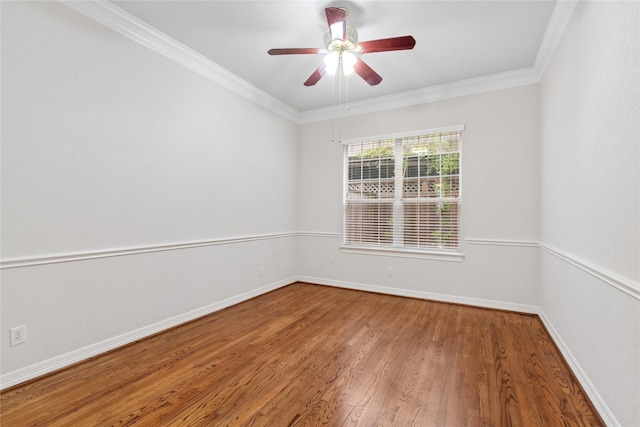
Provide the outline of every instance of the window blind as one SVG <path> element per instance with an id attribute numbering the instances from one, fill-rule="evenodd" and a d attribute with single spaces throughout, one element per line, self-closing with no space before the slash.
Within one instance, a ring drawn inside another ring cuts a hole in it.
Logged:
<path id="1" fill-rule="evenodd" d="M 458 251 L 460 239 L 460 172 L 461 130 L 351 143 L 345 146 L 344 245 L 351 246 L 384 247 L 437 251 Z"/>

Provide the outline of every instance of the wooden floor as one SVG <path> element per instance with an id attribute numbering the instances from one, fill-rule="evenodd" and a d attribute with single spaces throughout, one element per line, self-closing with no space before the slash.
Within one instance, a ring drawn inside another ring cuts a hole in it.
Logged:
<path id="1" fill-rule="evenodd" d="M 40 379 L 7 390 L 1 394 L 1 426 L 109 426 L 113 425 L 172 426 L 471 426 L 599 426 L 603 424 L 536 316 L 375 294 L 300 283 L 291 285 Z"/>

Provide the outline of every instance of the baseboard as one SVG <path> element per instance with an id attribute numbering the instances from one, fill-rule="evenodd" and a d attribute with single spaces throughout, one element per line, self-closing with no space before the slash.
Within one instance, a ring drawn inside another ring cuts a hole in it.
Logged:
<path id="1" fill-rule="evenodd" d="M 269 292 L 293 283 L 298 279 L 291 277 L 226 299 L 179 315 L 138 329 L 70 352 L 0 376 L 0 390 L 16 385 L 53 372 L 98 355 L 145 338 L 179 325 Z"/>
<path id="2" fill-rule="evenodd" d="M 505 310 L 538 315 L 555 343 L 582 387 L 607 426 L 621 426 L 618 422 L 580 365 L 540 307 L 520 304 L 450 295 L 403 289 L 393 288 L 341 281 L 332 280 L 314 277 L 298 276 L 298 281 L 316 284 L 386 294 L 445 302 L 469 305 L 485 308 Z"/>
<path id="3" fill-rule="evenodd" d="M 521 304 L 412 290 L 395 288 L 304 276 L 295 276 L 253 290 L 147 326 L 35 364 L 0 376 L 0 390 L 16 385 L 53 372 L 79 362 L 182 324 L 299 281 L 314 284 L 392 295 L 476 306 L 486 308 L 514 311 L 538 315 L 579 382 L 607 426 L 621 426 L 618 422 L 564 341 L 540 307 Z"/>
<path id="4" fill-rule="evenodd" d="M 607 426 L 621 427 L 621 425 L 617 420 L 600 395 L 597 390 L 584 371 L 558 332 L 553 326 L 551 322 L 542 310 L 539 308 L 538 315 L 548 332 L 582 387 L 585 391 L 592 403 Z"/>
<path id="5" fill-rule="evenodd" d="M 399 288 L 395 288 L 342 281 L 314 277 L 302 276 L 297 276 L 299 281 L 315 284 L 331 286 L 349 289 L 392 295 L 444 302 L 476 306 L 480 307 L 534 314 L 539 313 L 539 307 L 530 305 L 474 298 L 412 290 Z"/>

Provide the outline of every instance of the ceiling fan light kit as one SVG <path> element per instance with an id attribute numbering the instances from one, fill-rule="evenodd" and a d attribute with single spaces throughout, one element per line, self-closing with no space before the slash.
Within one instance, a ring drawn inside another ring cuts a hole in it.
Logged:
<path id="1" fill-rule="evenodd" d="M 346 21 L 349 11 L 345 8 L 330 7 L 325 9 L 329 30 L 324 34 L 325 48 L 294 48 L 272 49 L 267 52 L 271 55 L 304 54 L 326 54 L 323 62 L 304 83 L 305 87 L 315 85 L 325 73 L 334 74 L 341 68 L 344 76 L 355 72 L 370 85 L 378 85 L 383 79 L 357 55 L 369 53 L 413 49 L 416 40 L 411 36 L 406 36 L 374 40 L 358 43 L 358 33 L 353 27 L 347 26 Z"/>

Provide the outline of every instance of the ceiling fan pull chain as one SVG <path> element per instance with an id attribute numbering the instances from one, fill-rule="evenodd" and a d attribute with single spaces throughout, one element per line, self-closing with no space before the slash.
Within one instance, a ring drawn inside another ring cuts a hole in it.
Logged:
<path id="1" fill-rule="evenodd" d="M 340 63 L 340 68 L 336 74 L 338 75 L 338 80 L 339 84 L 338 85 L 339 89 L 338 93 L 339 105 L 340 110 L 342 107 L 342 78 L 341 61 Z"/>
<path id="2" fill-rule="evenodd" d="M 336 81 L 336 77 L 334 74 L 332 77 L 331 93 L 332 97 L 331 118 L 331 143 L 335 142 L 335 103 Z"/>
<path id="3" fill-rule="evenodd" d="M 339 108 L 342 109 L 342 84 L 343 76 L 342 69 L 341 69 L 338 77 L 339 81 L 339 87 L 340 91 L 339 94 L 340 104 Z M 341 127 L 338 127 L 338 143 L 342 143 L 341 131 Z M 347 81 L 346 87 L 348 91 L 348 79 Z M 341 63 L 341 68 L 342 68 L 342 64 Z"/>
<path id="4" fill-rule="evenodd" d="M 348 111 L 349 109 L 349 75 L 345 76 L 346 82 L 346 99 L 345 103 L 346 103 L 345 111 Z"/>

